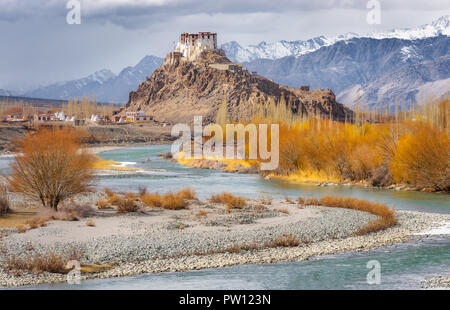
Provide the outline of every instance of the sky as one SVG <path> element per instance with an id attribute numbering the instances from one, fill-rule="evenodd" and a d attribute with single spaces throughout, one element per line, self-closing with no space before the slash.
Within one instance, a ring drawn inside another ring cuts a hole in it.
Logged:
<path id="1" fill-rule="evenodd" d="M 219 44 L 234 40 L 242 45 L 257 44 L 262 41 L 271 42 L 281 40 L 302 40 L 321 35 L 332 36 L 350 32 L 362 34 L 377 31 L 384 31 L 396 28 L 413 28 L 433 21 L 444 15 L 450 14 L 450 0 L 442 0 L 269 0 L 80 0 L 81 24 L 67 24 L 67 16 L 73 6 L 66 7 L 77 0 L 0 0 L 0 88 L 19 92 L 55 82 L 81 78 L 102 69 L 108 69 L 116 73 L 128 66 L 134 66 L 146 55 L 163 56 L 173 48 L 173 43 L 181 32 L 217 31 Z M 381 23 L 377 25 L 367 23 L 368 5 L 370 1 L 380 2 L 381 11 Z"/>

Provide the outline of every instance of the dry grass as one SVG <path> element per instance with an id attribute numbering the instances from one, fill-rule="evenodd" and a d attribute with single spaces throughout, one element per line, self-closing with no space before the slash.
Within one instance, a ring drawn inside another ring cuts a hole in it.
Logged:
<path id="1" fill-rule="evenodd" d="M 272 205 L 273 199 L 270 197 L 261 197 L 260 200 L 263 205 Z"/>
<path id="2" fill-rule="evenodd" d="M 286 208 L 277 208 L 279 209 L 275 209 L 275 211 L 285 214 L 288 214 L 286 215 L 290 214 L 289 210 Z"/>
<path id="3" fill-rule="evenodd" d="M 97 201 L 96 205 L 99 210 L 104 210 L 113 209 L 111 205 L 110 205 L 108 200 L 104 199 L 102 200 Z"/>
<path id="4" fill-rule="evenodd" d="M 85 218 L 91 215 L 93 210 L 90 206 L 86 205 L 80 205 L 72 201 L 69 203 L 64 203 L 57 212 L 52 209 L 47 209 L 49 208 L 42 209 L 34 216 L 27 220 L 24 225 L 16 226 L 18 233 L 23 233 L 31 229 L 35 229 L 41 227 L 45 227 L 49 221 L 53 220 L 68 221 L 77 221 L 83 218 Z"/>
<path id="5" fill-rule="evenodd" d="M 190 188 L 186 188 L 181 190 L 177 193 L 177 194 L 179 198 L 187 200 L 198 200 L 195 190 L 194 190 Z"/>
<path id="6" fill-rule="evenodd" d="M 116 205 L 120 203 L 123 199 L 123 198 L 118 195 L 113 193 L 112 195 L 108 196 L 106 200 L 109 204 L 114 205 Z"/>
<path id="7" fill-rule="evenodd" d="M 204 210 L 200 210 L 194 215 L 197 217 L 207 217 L 208 215 L 208 213 Z"/>
<path id="8" fill-rule="evenodd" d="M 285 234 L 280 236 L 279 236 L 270 241 L 265 244 L 265 247 L 271 248 L 276 247 L 294 247 L 300 245 L 300 241 L 298 237 L 296 235 L 292 234 Z"/>
<path id="9" fill-rule="evenodd" d="M 117 209 L 117 213 L 125 213 L 136 212 L 139 210 L 139 206 L 137 204 L 135 199 L 126 198 L 122 198 L 116 203 Z"/>
<path id="10" fill-rule="evenodd" d="M 96 225 L 94 220 L 92 219 L 87 219 L 86 222 L 86 226 L 91 227 L 95 227 Z"/>
<path id="11" fill-rule="evenodd" d="M 26 256 L 16 256 L 9 254 L 6 255 L 5 263 L 3 268 L 8 272 L 17 273 L 24 272 L 43 273 L 41 272 L 60 273 L 66 273 L 69 271 L 66 267 L 68 262 L 72 260 L 80 261 L 84 255 L 84 249 L 77 247 L 73 247 L 63 254 L 58 254 L 52 251 L 50 251 L 44 254 L 38 253 Z"/>
<path id="12" fill-rule="evenodd" d="M 240 209 L 244 208 L 247 204 L 247 202 L 245 198 L 232 195 L 231 193 L 225 192 L 221 194 L 219 194 L 213 195 L 210 200 L 214 203 L 218 203 L 225 204 L 227 208 L 227 210 L 234 209 Z"/>
<path id="13" fill-rule="evenodd" d="M 197 200 L 197 198 L 194 190 L 187 188 L 189 189 L 185 189 L 178 191 L 180 192 L 174 193 L 170 192 L 162 195 L 155 193 L 144 194 L 139 198 L 146 206 L 162 208 L 172 210 L 176 210 L 187 209 L 189 200 Z"/>
<path id="14" fill-rule="evenodd" d="M 116 194 L 112 191 L 112 190 L 108 188 L 104 188 L 103 191 L 107 196 L 108 198 Z"/>
<path id="15" fill-rule="evenodd" d="M 356 234 L 358 235 L 362 235 L 383 230 L 396 225 L 397 221 L 395 216 L 394 211 L 387 206 L 383 204 L 377 203 L 373 203 L 365 200 L 361 200 L 352 198 L 348 198 L 331 196 L 325 196 L 320 199 L 320 205 L 330 207 L 343 208 L 367 212 L 379 216 L 379 218 L 368 223 L 368 225 L 359 230 Z"/>
<path id="16" fill-rule="evenodd" d="M 286 203 L 293 204 L 294 204 L 296 203 L 292 200 L 291 200 L 289 196 L 285 196 L 285 199 Z"/>
<path id="17" fill-rule="evenodd" d="M 317 206 L 321 204 L 320 203 L 319 199 L 318 199 L 314 197 L 299 197 L 297 200 L 298 203 L 301 207 L 309 205 L 313 205 Z"/>

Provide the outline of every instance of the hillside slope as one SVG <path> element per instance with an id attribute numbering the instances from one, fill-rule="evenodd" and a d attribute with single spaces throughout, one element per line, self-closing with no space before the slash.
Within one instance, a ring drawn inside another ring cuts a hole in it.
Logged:
<path id="1" fill-rule="evenodd" d="M 205 119 L 206 123 L 213 122 L 217 111 L 222 104 L 226 102 L 228 115 L 231 121 L 246 120 L 256 113 L 265 104 L 283 104 L 291 108 L 292 112 L 299 115 L 313 113 L 319 113 L 328 117 L 331 113 L 334 119 L 343 120 L 353 112 L 337 102 L 334 93 L 330 90 L 303 91 L 299 89 L 281 86 L 263 77 L 251 74 L 245 70 L 221 70 L 209 67 L 208 64 L 215 63 L 232 64 L 221 49 L 213 52 L 203 53 L 201 59 L 195 62 L 179 61 L 172 65 L 167 61 L 139 86 L 137 90 L 130 93 L 130 98 L 126 107 L 126 111 L 144 111 L 153 116 L 155 120 L 168 123 L 183 122 L 191 123 L 194 115 L 202 115 Z"/>

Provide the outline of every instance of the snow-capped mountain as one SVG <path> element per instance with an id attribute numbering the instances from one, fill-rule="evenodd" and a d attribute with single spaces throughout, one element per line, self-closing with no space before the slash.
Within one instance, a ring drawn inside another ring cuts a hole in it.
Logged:
<path id="1" fill-rule="evenodd" d="M 396 98 L 416 103 L 422 99 L 416 96 L 419 92 L 439 96 L 447 92 L 444 86 L 449 87 L 444 81 L 450 78 L 450 66 L 445 57 L 438 61 L 432 61 L 450 54 L 450 36 L 441 35 L 434 37 L 411 40 L 392 38 L 381 39 L 365 38 L 355 38 L 343 41 L 339 41 L 330 46 L 325 46 L 315 51 L 298 56 L 289 56 L 274 60 L 268 59 L 258 59 L 244 63 L 244 67 L 276 82 L 293 87 L 299 87 L 303 85 L 310 85 L 312 89 L 322 88 L 331 89 L 336 93 L 339 102 L 352 106 L 359 91 L 359 96 L 364 96 L 364 104 L 373 106 L 381 102 L 395 102 Z"/>
<path id="2" fill-rule="evenodd" d="M 8 91 L 3 89 L 0 89 L 0 96 L 10 96 L 12 95 L 11 92 Z"/>
<path id="3" fill-rule="evenodd" d="M 66 99 L 80 98 L 84 96 L 91 96 L 95 94 L 98 101 L 116 103 L 126 103 L 128 100 L 128 95 L 130 91 L 136 89 L 139 84 L 157 68 L 164 62 L 161 58 L 153 56 L 145 56 L 135 67 L 128 67 L 124 69 L 117 75 L 108 70 L 101 70 L 87 77 L 76 80 L 61 82 L 26 92 L 25 96 L 29 97 L 68 100 Z"/>
<path id="4" fill-rule="evenodd" d="M 230 59 L 236 62 L 248 62 L 257 59 L 277 59 L 288 56 L 300 56 L 317 50 L 325 46 L 330 46 L 338 42 L 356 38 L 366 38 L 381 39 L 394 38 L 408 40 L 414 40 L 421 39 L 443 35 L 450 36 L 450 14 L 440 18 L 430 24 L 424 25 L 414 29 L 395 29 L 389 32 L 384 32 L 365 34 L 361 35 L 353 33 L 349 33 L 333 37 L 329 37 L 321 36 L 307 40 L 287 41 L 283 40 L 270 43 L 262 42 L 257 45 L 242 46 L 235 41 L 224 43 L 221 47 Z"/>
<path id="5" fill-rule="evenodd" d="M 47 86 L 26 92 L 24 96 L 37 98 L 58 99 L 69 99 L 79 97 L 81 97 L 85 95 L 89 96 L 95 94 L 97 89 L 103 84 L 114 77 L 116 77 L 114 73 L 110 71 L 105 69 L 96 72 L 86 77 L 76 80 L 60 82 Z"/>

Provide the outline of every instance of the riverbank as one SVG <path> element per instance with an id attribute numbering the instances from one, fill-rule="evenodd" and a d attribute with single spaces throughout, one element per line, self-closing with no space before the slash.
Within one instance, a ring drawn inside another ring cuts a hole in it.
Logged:
<path id="1" fill-rule="evenodd" d="M 415 187 L 405 184 L 392 184 L 385 186 L 372 186 L 369 182 L 365 181 L 356 182 L 339 180 L 335 177 L 328 176 L 325 172 L 320 173 L 300 173 L 288 175 L 282 175 L 271 173 L 264 175 L 264 178 L 268 180 L 273 179 L 282 181 L 291 184 L 311 184 L 322 187 L 331 186 L 337 186 L 341 185 L 346 186 L 357 186 L 362 187 L 401 191 L 415 191 L 432 192 L 448 194 L 450 193 L 444 191 L 438 192 L 431 188 L 421 188 Z M 221 171 L 229 173 L 254 174 L 260 174 L 259 166 L 256 161 L 242 160 L 233 160 L 209 158 L 196 159 L 192 158 L 185 158 L 183 153 L 181 152 L 173 157 L 170 157 L 169 159 L 190 168 L 205 169 L 209 169 Z M 165 159 L 167 155 L 163 154 Z"/>
<path id="2" fill-rule="evenodd" d="M 368 213 L 352 210 L 312 206 L 303 207 L 292 201 L 267 198 L 248 200 L 248 206 L 242 209 L 227 209 L 224 205 L 203 201 L 190 201 L 189 209 L 176 211 L 143 207 L 138 213 L 118 214 L 113 210 L 96 210 L 89 218 L 74 222 L 51 221 L 45 226 L 20 234 L 13 232 L 3 238 L 3 246 L 8 253 L 21 257 L 52 252 L 60 253 L 75 247 L 84 249 L 85 254 L 81 264 L 113 265 L 113 269 L 97 273 L 83 274 L 81 279 L 116 277 L 150 273 L 193 270 L 207 268 L 217 268 L 242 264 L 256 264 L 286 261 L 301 261 L 319 255 L 353 251 L 364 251 L 396 243 L 418 239 L 427 235 L 414 235 L 438 226 L 443 222 L 450 220 L 450 215 L 428 214 L 406 211 L 396 211 L 398 224 L 386 230 L 362 236 L 354 236 L 355 232 L 377 217 Z M 49 273 L 12 275 L 3 270 L 0 274 L 0 287 L 17 286 L 66 281 L 66 275 Z M 90 193 L 83 198 L 85 202 L 103 199 L 104 193 Z"/>

